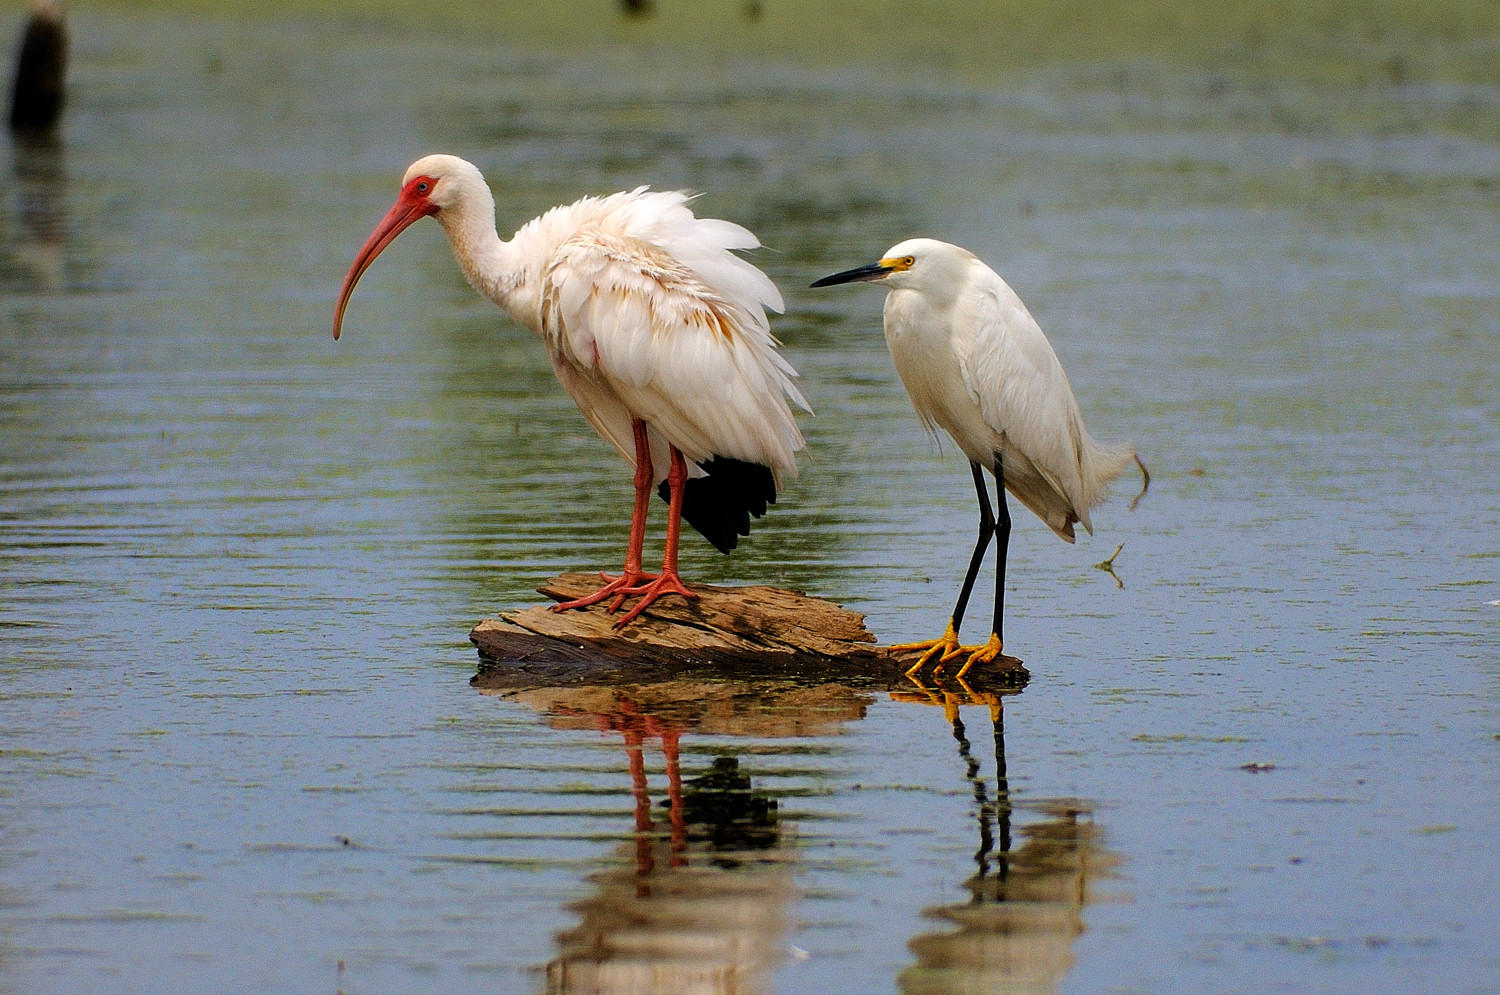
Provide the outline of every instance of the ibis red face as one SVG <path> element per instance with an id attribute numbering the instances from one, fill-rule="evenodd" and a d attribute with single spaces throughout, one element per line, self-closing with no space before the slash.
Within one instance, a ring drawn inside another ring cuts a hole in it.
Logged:
<path id="1" fill-rule="evenodd" d="M 376 227 L 361 248 L 345 278 L 337 305 L 333 328 L 333 338 L 339 339 L 344 313 L 349 299 L 358 280 L 375 259 L 402 231 L 421 218 L 437 213 L 439 207 L 428 198 L 437 182 L 431 177 L 419 175 L 406 184 L 392 207 Z"/>

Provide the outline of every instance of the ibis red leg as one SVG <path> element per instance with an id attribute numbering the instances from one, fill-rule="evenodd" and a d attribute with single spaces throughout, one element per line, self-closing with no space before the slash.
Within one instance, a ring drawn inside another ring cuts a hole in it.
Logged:
<path id="1" fill-rule="evenodd" d="M 668 523 L 661 573 L 647 584 L 621 589 L 620 593 L 627 596 L 640 596 L 641 600 L 634 605 L 628 613 L 615 623 L 615 629 L 622 628 L 638 617 L 643 610 L 665 594 L 677 594 L 688 599 L 694 599 L 698 596 L 689 591 L 680 579 L 677 564 L 683 493 L 687 477 L 686 463 L 682 453 L 675 447 L 670 448 L 671 463 L 667 480 L 670 494 Z"/>
<path id="2" fill-rule="evenodd" d="M 624 598 L 645 582 L 655 580 L 657 576 L 642 571 L 642 547 L 654 473 L 645 422 L 636 418 L 632 424 L 636 453 L 634 482 L 635 497 L 629 541 L 624 568 L 620 576 L 613 578 L 601 571 L 605 585 L 590 595 L 552 605 L 552 610 L 557 612 L 588 607 L 613 597 L 615 601 L 609 610 L 616 611 Z"/>

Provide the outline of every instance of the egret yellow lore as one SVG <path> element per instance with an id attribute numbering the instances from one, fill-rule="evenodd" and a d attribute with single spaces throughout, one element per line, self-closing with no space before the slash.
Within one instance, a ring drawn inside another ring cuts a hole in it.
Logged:
<path id="1" fill-rule="evenodd" d="M 811 284 L 814 288 L 859 281 L 885 285 L 884 330 L 893 363 L 921 420 L 931 432 L 946 431 L 969 460 L 980 510 L 979 534 L 949 625 L 938 639 L 891 648 L 923 651 L 908 673 L 913 675 L 934 658 L 941 664 L 965 655 L 958 677 L 975 665 L 992 662 L 1001 655 L 1006 561 L 1012 524 L 1005 495 L 1007 491 L 1044 521 L 1060 538 L 1073 543 L 1075 523 L 1092 533 L 1090 511 L 1104 499 L 1109 484 L 1133 459 L 1142 470 L 1144 494 L 1150 476 L 1131 446 L 1098 444 L 1088 433 L 1066 375 L 1047 338 L 1012 288 L 973 253 L 958 246 L 925 237 L 898 242 L 877 262 L 824 277 Z M 985 644 L 962 646 L 958 634 L 983 557 L 992 538 L 997 546 L 993 623 Z M 986 469 L 995 477 L 999 497 L 993 512 L 983 475 Z"/>
<path id="2" fill-rule="evenodd" d="M 623 572 L 590 595 L 554 606 L 559 612 L 609 601 L 607 611 L 617 612 L 627 598 L 640 598 L 615 625 L 622 628 L 662 595 L 696 598 L 680 579 L 677 562 L 680 522 L 685 520 L 726 554 L 775 500 L 780 484 L 797 476 L 796 455 L 805 446 L 791 408 L 807 409 L 790 362 L 779 352 L 765 311 L 782 311 L 782 296 L 768 276 L 734 252 L 759 247 L 754 234 L 732 222 L 694 216 L 684 192 L 654 192 L 644 187 L 552 208 L 503 241 L 496 229 L 494 195 L 476 166 L 452 155 L 430 155 L 409 166 L 396 201 L 362 246 L 346 276 L 336 308 L 332 334 L 338 339 L 353 288 L 377 256 L 407 227 L 428 215 L 440 222 L 467 282 L 544 340 L 557 378 L 593 428 L 634 466 L 635 500 Z M 652 485 L 669 502 L 662 570 L 654 575 L 642 569 L 642 546 Z"/>

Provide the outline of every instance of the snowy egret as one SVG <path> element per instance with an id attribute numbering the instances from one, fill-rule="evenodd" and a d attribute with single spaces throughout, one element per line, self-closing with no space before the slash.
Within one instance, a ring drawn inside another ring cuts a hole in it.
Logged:
<path id="1" fill-rule="evenodd" d="M 989 663 L 1001 655 L 1006 561 L 1011 525 L 1005 494 L 1007 490 L 1065 540 L 1073 543 L 1075 522 L 1092 532 L 1089 511 L 1103 500 L 1108 485 L 1134 458 L 1149 485 L 1145 467 L 1130 447 L 1100 445 L 1089 436 L 1064 371 L 1044 334 L 1013 290 L 973 253 L 952 244 L 921 237 L 896 244 L 879 261 L 814 281 L 813 288 L 858 281 L 878 282 L 890 288 L 884 306 L 885 335 L 894 365 L 920 418 L 930 431 L 945 430 L 969 459 L 980 508 L 979 536 L 947 630 L 936 640 L 898 646 L 892 649 L 923 651 L 909 675 L 936 657 L 940 663 L 968 654 L 958 676 L 977 663 Z M 989 641 L 979 646 L 960 646 L 958 632 L 979 567 L 992 537 L 997 547 L 994 615 Z M 999 492 L 996 510 L 992 512 L 982 469 L 992 472 Z"/>
<path id="2" fill-rule="evenodd" d="M 732 251 L 758 247 L 756 236 L 736 223 L 694 216 L 684 192 L 653 192 L 644 187 L 550 209 L 504 241 L 496 231 L 493 194 L 475 165 L 454 156 L 432 154 L 408 167 L 398 199 L 359 251 L 343 284 L 333 324 L 336 339 L 354 286 L 373 261 L 407 226 L 428 215 L 440 222 L 467 281 L 544 341 L 557 377 L 593 428 L 634 466 L 635 499 L 624 571 L 591 595 L 554 606 L 560 611 L 609 601 L 613 613 L 631 596 L 641 599 L 615 625 L 622 628 L 659 597 L 671 593 L 694 598 L 677 573 L 679 522 L 685 519 L 726 554 L 775 500 L 779 484 L 796 476 L 796 452 L 805 447 L 788 402 L 807 410 L 792 367 L 776 348 L 765 309 L 783 310 L 782 296 L 767 275 Z M 653 483 L 670 504 L 662 571 L 653 575 L 641 569 L 645 522 Z"/>

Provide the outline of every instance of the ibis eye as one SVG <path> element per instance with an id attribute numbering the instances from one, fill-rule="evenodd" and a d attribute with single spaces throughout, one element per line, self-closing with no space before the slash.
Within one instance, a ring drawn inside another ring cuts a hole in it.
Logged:
<path id="1" fill-rule="evenodd" d="M 422 180 L 417 183 L 415 187 L 416 191 L 424 194 L 430 191 L 431 185 L 428 181 Z"/>

